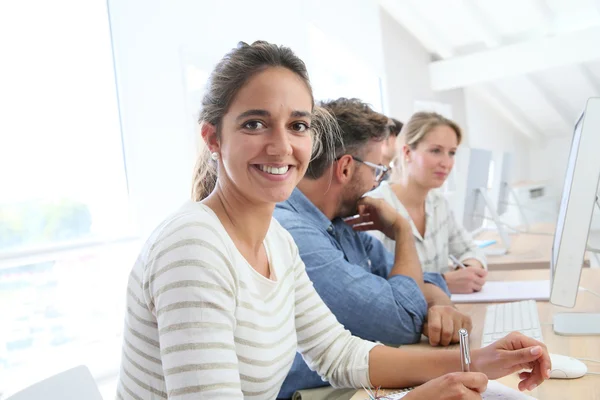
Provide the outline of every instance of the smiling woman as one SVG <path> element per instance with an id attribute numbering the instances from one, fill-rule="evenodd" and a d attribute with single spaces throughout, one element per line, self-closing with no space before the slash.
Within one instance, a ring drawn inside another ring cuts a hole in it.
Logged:
<path id="1" fill-rule="evenodd" d="M 117 395 L 119 399 L 159 398 L 180 399 L 275 399 L 298 350 L 311 367 L 335 386 L 354 387 L 377 385 L 396 387 L 419 383 L 455 369 L 459 353 L 450 351 L 434 356 L 379 346 L 352 336 L 336 319 L 314 290 L 292 237 L 272 217 L 276 202 L 287 199 L 305 173 L 311 156 L 319 149 L 320 135 L 333 135 L 338 129 L 330 116 L 315 107 L 304 63 L 287 48 L 256 41 L 251 45 L 242 43 L 223 58 L 210 76 L 200 115 L 201 133 L 206 146 L 199 159 L 194 184 L 194 200 L 166 219 L 148 239 L 129 276 L 122 359 Z M 473 364 L 494 376 L 503 371 L 492 362 L 498 358 L 496 348 L 489 347 L 473 355 Z M 539 366 L 524 379 L 539 383 L 542 378 L 541 368 L 548 367 L 547 354 L 539 350 L 526 361 L 540 360 Z M 422 398 L 439 398 L 430 392 L 449 386 L 440 381 L 424 387 L 416 396 Z M 509 351 L 503 369 L 524 362 L 524 357 Z M 487 379 L 483 374 L 476 375 L 478 389 Z M 333 157 L 333 151 L 326 151 L 327 157 Z"/>
<path id="2" fill-rule="evenodd" d="M 257 73 L 236 94 L 231 105 L 218 126 L 208 123 L 202 124 L 202 136 L 210 152 L 219 154 L 219 176 L 216 194 L 225 198 L 269 204 L 285 200 L 305 173 L 311 155 L 312 143 L 310 128 L 313 102 L 308 83 L 291 70 L 284 67 L 271 67 Z M 269 104 L 268 99 L 278 99 L 279 103 Z M 282 82 L 275 86 L 270 82 Z M 261 105 L 260 109 L 255 108 L 257 104 Z"/>
<path id="3" fill-rule="evenodd" d="M 315 106 L 304 63 L 288 49 L 263 42 L 250 45 L 242 43 L 221 61 L 210 76 L 200 115 L 201 133 L 205 146 L 198 159 L 193 188 L 194 200 L 162 224 L 150 238 L 131 273 L 128 286 L 128 314 L 126 320 L 125 341 L 118 393 L 121 398 L 157 396 L 173 398 L 201 393 L 210 398 L 274 398 L 293 360 L 297 344 L 323 375 L 345 387 L 369 383 L 365 369 L 369 350 L 375 345 L 350 336 L 328 311 L 310 284 L 292 238 L 271 218 L 275 204 L 287 198 L 306 171 L 311 155 L 320 152 L 320 134 L 335 135 L 337 126 L 332 118 Z M 340 369 L 328 370 L 330 364 L 339 357 Z M 336 341 L 334 350 L 326 350 Z"/>

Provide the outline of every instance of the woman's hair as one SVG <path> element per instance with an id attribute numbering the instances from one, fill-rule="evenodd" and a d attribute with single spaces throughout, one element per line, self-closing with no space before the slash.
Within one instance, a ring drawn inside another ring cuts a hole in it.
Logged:
<path id="1" fill-rule="evenodd" d="M 239 42 L 238 46 L 223 57 L 213 70 L 208 80 L 198 120 L 200 125 L 207 123 L 212 124 L 216 129 L 218 138 L 220 139 L 222 120 L 229 108 L 233 99 L 240 89 L 255 75 L 270 67 L 281 67 L 286 68 L 295 73 L 304 81 L 310 93 L 313 105 L 313 118 L 310 129 L 313 142 L 313 154 L 318 154 L 322 152 L 320 138 L 321 134 L 334 135 L 339 134 L 334 120 L 326 111 L 314 106 L 314 100 L 307 70 L 304 62 L 293 53 L 291 49 L 262 41 L 257 41 L 249 45 L 243 42 Z M 192 197 L 194 201 L 199 201 L 207 197 L 214 189 L 217 179 L 217 162 L 211 159 L 207 145 L 202 141 L 201 146 L 194 170 Z"/>
<path id="2" fill-rule="evenodd" d="M 401 130 L 396 143 L 396 159 L 394 163 L 394 169 L 392 177 L 392 181 L 397 181 L 401 176 L 402 172 L 405 168 L 403 154 L 403 146 L 408 145 L 411 150 L 415 150 L 420 142 L 425 138 L 428 133 L 438 126 L 447 126 L 455 132 L 457 139 L 457 144 L 460 144 L 462 140 L 462 131 L 457 123 L 441 115 L 434 112 L 417 112 L 411 116 L 408 122 L 405 123 Z"/>

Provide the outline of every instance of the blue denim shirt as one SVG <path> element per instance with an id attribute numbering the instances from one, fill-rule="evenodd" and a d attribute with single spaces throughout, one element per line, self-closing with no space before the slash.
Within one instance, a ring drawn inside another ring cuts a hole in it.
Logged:
<path id="1" fill-rule="evenodd" d="M 387 278 L 394 264 L 394 255 L 385 249 L 381 242 L 367 233 L 355 231 L 340 218 L 330 221 L 297 187 L 288 200 L 277 205 L 274 214 L 279 223 L 291 233 L 298 247 L 301 257 L 306 266 L 306 270 L 318 293 L 340 322 L 355 336 L 392 345 L 414 343 L 419 341 L 427 312 L 427 303 L 416 282 L 410 277 L 399 275 Z M 329 385 L 317 373 L 310 370 L 298 353 L 277 398 L 291 398 L 296 390 Z M 424 282 L 438 286 L 450 295 L 447 285 L 440 274 L 424 273 Z"/>

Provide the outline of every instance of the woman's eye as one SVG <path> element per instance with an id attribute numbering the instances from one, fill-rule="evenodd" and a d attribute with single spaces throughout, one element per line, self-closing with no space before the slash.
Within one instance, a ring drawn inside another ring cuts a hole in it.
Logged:
<path id="1" fill-rule="evenodd" d="M 450 154 L 453 158 L 456 154 L 456 152 L 450 152 Z"/>
<path id="2" fill-rule="evenodd" d="M 438 153 L 441 151 L 438 149 L 432 149 L 431 152 L 434 153 Z"/>
<path id="3" fill-rule="evenodd" d="M 253 130 L 257 130 L 265 127 L 264 124 L 259 121 L 247 121 L 243 126 L 244 129 Z"/>
<path id="4" fill-rule="evenodd" d="M 311 128 L 305 123 L 301 122 L 297 122 L 292 124 L 292 129 L 297 132 L 305 132 L 309 130 Z"/>

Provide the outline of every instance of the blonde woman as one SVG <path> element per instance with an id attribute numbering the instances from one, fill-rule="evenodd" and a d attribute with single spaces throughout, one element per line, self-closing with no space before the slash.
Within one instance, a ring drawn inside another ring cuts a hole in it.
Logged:
<path id="1" fill-rule="evenodd" d="M 437 190 L 444 184 L 454 165 L 456 151 L 462 140 L 462 132 L 459 126 L 453 121 L 433 112 L 418 112 L 404 125 L 397 141 L 396 152 L 396 169 L 391 183 L 384 182 L 367 196 L 383 198 L 401 214 L 410 221 L 419 257 L 424 271 L 442 273 L 446 281 L 451 293 L 471 293 L 480 290 L 485 283 L 487 273 L 485 257 L 466 230 L 456 221 L 447 201 Z M 392 250 L 396 247 L 394 241 L 377 232 L 373 234 L 385 243 L 386 248 Z M 449 269 L 448 264 L 449 257 L 457 260 L 466 267 L 458 266 Z"/>
<path id="2" fill-rule="evenodd" d="M 313 97 L 305 65 L 290 49 L 263 42 L 242 43 L 222 59 L 211 75 L 200 115 L 201 134 L 206 146 L 198 161 L 194 181 L 193 200 L 166 219 L 149 238 L 131 272 L 128 285 L 123 349 L 117 399 L 275 399 L 298 350 L 311 368 L 337 387 L 383 386 L 400 387 L 423 384 L 405 399 L 480 399 L 488 378 L 495 379 L 528 367 L 532 371 L 522 373 L 519 388 L 529 390 L 549 378 L 550 358 L 543 344 L 515 333 L 487 347 L 472 351 L 472 373 L 461 373 L 458 349 L 436 352 L 390 348 L 354 337 L 339 323 L 314 290 L 292 238 L 272 217 L 276 203 L 287 199 L 305 173 L 319 137 Z M 393 211 L 381 217 L 392 231 L 400 225 Z"/>

